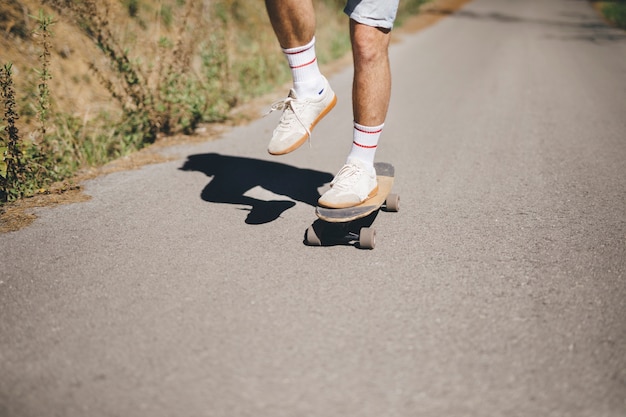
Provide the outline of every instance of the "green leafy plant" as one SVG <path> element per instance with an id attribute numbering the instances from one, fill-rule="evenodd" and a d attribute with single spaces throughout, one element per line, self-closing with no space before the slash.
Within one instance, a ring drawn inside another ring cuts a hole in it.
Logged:
<path id="1" fill-rule="evenodd" d="M 606 18 L 618 27 L 626 30 L 626 0 L 616 0 L 612 2 L 607 2 L 603 4 L 601 8 L 602 12 Z"/>
<path id="2" fill-rule="evenodd" d="M 4 109 L 3 116 L 6 124 L 4 127 L 4 134 L 0 141 L 0 154 L 2 157 L 0 167 L 0 202 L 12 201 L 23 196 L 25 192 L 24 188 L 25 170 L 20 138 L 18 129 L 15 123 L 19 117 L 16 111 L 15 92 L 13 85 L 13 80 L 12 63 L 7 63 L 0 70 L 0 96 L 2 99 Z"/>

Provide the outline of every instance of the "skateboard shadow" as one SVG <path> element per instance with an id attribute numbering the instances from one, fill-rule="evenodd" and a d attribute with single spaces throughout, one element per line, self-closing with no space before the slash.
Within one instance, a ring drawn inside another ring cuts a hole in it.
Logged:
<path id="1" fill-rule="evenodd" d="M 332 180 L 332 174 L 308 169 L 303 169 L 280 163 L 256 159 L 223 155 L 215 153 L 190 155 L 179 170 L 201 172 L 212 178 L 201 192 L 201 198 L 208 202 L 250 206 L 243 209 L 249 211 L 244 223 L 255 225 L 268 223 L 277 219 L 282 213 L 295 205 L 295 200 L 312 206 L 316 205 L 320 195 L 317 189 Z M 255 187 L 260 187 L 275 194 L 287 197 L 291 200 L 272 200 L 268 201 L 244 195 Z"/>
<path id="2" fill-rule="evenodd" d="M 372 226 L 379 213 L 384 208 L 380 208 L 366 216 L 349 222 L 335 223 L 331 223 L 318 219 L 310 226 L 317 237 L 318 244 L 310 243 L 308 235 L 309 229 L 306 230 L 303 238 L 303 243 L 307 246 L 321 246 L 326 247 L 333 246 L 346 245 L 353 246 L 357 248 L 361 248 L 359 241 L 359 233 L 361 228 Z"/>

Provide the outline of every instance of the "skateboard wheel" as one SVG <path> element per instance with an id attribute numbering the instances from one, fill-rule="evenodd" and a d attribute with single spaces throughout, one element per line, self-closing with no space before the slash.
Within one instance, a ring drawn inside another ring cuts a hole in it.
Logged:
<path id="1" fill-rule="evenodd" d="M 321 241 L 317 234 L 316 233 L 313 226 L 311 226 L 307 229 L 305 239 L 307 244 L 313 246 L 321 246 Z"/>
<path id="2" fill-rule="evenodd" d="M 397 194 L 389 194 L 385 202 L 386 207 L 387 211 L 394 212 L 399 212 L 400 196 Z"/>
<path id="3" fill-rule="evenodd" d="M 364 249 L 374 249 L 375 245 L 375 240 L 376 234 L 375 229 L 371 228 L 363 227 L 365 228 L 361 228 L 359 236 L 359 246 Z"/>

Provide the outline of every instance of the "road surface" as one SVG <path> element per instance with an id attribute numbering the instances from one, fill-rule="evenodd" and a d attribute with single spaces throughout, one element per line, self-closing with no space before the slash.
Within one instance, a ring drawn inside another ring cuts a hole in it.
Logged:
<path id="1" fill-rule="evenodd" d="M 268 156 L 265 149 L 278 114 L 226 131 L 219 140 L 164 149 L 173 161 L 103 176 L 85 183 L 89 202 L 37 210 L 39 220 L 25 229 L 0 236 L 0 416 L 39 416 L 322 417 L 445 416 L 626 416 L 626 33 L 606 26 L 584 0 L 476 0 L 422 32 L 398 37 L 391 50 L 394 82 L 391 108 L 376 159 L 396 165 L 396 190 L 402 197 L 400 213 L 380 213 L 375 222 L 379 243 L 373 252 L 349 246 L 311 247 L 303 245 L 303 233 L 314 221 L 313 203 L 346 158 L 351 139 L 351 67 L 330 78 L 339 98 L 338 107 L 315 129 L 312 142 L 292 154 L 280 158 Z"/>

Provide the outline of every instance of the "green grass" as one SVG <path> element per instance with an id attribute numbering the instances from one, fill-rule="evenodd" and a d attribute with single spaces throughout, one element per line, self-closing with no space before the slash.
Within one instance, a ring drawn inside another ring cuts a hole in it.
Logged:
<path id="1" fill-rule="evenodd" d="M 626 0 L 616 0 L 612 2 L 606 2 L 602 5 L 601 10 L 605 17 L 619 28 L 626 29 Z"/>

